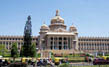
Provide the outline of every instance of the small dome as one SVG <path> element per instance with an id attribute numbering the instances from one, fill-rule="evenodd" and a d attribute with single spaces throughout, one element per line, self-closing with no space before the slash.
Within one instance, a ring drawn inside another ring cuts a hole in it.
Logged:
<path id="1" fill-rule="evenodd" d="M 70 26 L 70 31 L 77 31 L 76 27 L 72 24 L 72 26 Z"/>
<path id="2" fill-rule="evenodd" d="M 69 27 L 72 28 L 76 28 L 73 24 Z"/>
<path id="3" fill-rule="evenodd" d="M 44 23 L 41 27 L 41 29 L 49 29 L 49 27 Z"/>
<path id="4" fill-rule="evenodd" d="M 60 16 L 59 15 L 59 10 L 56 10 L 56 16 L 55 17 L 51 19 L 51 23 L 57 23 L 55 22 L 64 23 L 64 19 Z"/>

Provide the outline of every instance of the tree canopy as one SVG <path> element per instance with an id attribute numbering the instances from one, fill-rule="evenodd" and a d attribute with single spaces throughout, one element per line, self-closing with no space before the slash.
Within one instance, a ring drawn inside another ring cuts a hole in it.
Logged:
<path id="1" fill-rule="evenodd" d="M 13 43 L 12 45 L 11 52 L 11 57 L 18 57 L 19 55 L 18 48 L 17 47 L 17 43 Z"/>
<path id="2" fill-rule="evenodd" d="M 5 54 L 8 50 L 6 49 L 4 44 L 0 44 L 0 55 L 4 56 Z"/>

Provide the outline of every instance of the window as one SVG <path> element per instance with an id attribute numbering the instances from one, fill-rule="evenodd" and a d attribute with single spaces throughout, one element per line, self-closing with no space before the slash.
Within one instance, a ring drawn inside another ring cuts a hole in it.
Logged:
<path id="1" fill-rule="evenodd" d="M 2 41 L 2 38 L 1 39 Z"/>
<path id="2" fill-rule="evenodd" d="M 50 43 L 53 44 L 53 42 Z"/>
<path id="3" fill-rule="evenodd" d="M 62 42 L 59 42 L 59 44 L 62 44 Z"/>
<path id="4" fill-rule="evenodd" d="M 62 40 L 62 37 L 59 37 L 59 40 Z"/>
<path id="5" fill-rule="evenodd" d="M 57 38 L 54 38 L 54 40 L 57 40 Z"/>
<path id="6" fill-rule="evenodd" d="M 53 37 L 51 37 L 51 40 L 53 40 Z"/>
<path id="7" fill-rule="evenodd" d="M 65 36 L 64 39 L 65 40 L 66 40 Z"/>

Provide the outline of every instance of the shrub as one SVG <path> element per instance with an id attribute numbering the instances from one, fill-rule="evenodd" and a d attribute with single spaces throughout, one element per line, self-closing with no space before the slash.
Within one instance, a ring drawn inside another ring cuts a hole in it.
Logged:
<path id="1" fill-rule="evenodd" d="M 14 64 L 11 64 L 7 67 L 27 67 L 27 63 L 12 63 Z"/>
<path id="2" fill-rule="evenodd" d="M 58 66 L 59 67 L 69 67 L 71 66 L 67 63 L 65 63 Z"/>

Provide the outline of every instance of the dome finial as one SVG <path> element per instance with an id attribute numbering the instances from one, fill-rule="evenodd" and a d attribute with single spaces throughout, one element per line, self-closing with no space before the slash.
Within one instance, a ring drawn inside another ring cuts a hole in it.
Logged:
<path id="1" fill-rule="evenodd" d="M 74 24 L 72 21 L 72 26 Z"/>
<path id="2" fill-rule="evenodd" d="M 42 23 L 45 24 L 45 21 Z"/>
<path id="3" fill-rule="evenodd" d="M 56 10 L 56 16 L 59 16 L 59 10 Z"/>

